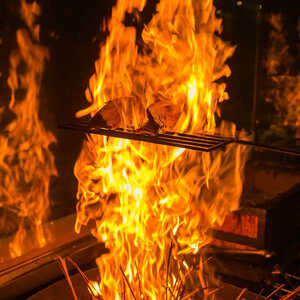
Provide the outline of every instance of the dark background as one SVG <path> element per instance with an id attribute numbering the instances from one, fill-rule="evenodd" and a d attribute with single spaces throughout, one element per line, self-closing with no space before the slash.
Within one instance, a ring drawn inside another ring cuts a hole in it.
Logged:
<path id="1" fill-rule="evenodd" d="M 41 43 L 50 49 L 51 58 L 45 69 L 41 94 L 41 101 L 40 115 L 47 128 L 53 132 L 57 139 L 57 143 L 52 149 L 54 153 L 59 176 L 53 180 L 51 187 L 51 198 L 52 203 L 51 218 L 57 218 L 75 211 L 77 183 L 73 173 L 73 167 L 81 147 L 83 135 L 56 129 L 60 122 L 72 120 L 76 111 L 86 106 L 84 94 L 89 78 L 94 70 L 94 62 L 98 56 L 100 43 L 104 41 L 105 35 L 100 29 L 103 19 L 109 17 L 111 8 L 115 1 L 103 0 L 75 1 L 47 0 L 39 0 L 43 12 L 39 22 L 41 26 Z M 263 1 L 263 7 L 261 11 L 263 21 L 257 26 L 258 0 L 244 0 L 242 6 L 237 6 L 237 1 L 229 0 L 215 0 L 217 12 L 224 20 L 224 39 L 238 45 L 235 55 L 230 61 L 232 75 L 228 83 L 228 87 L 231 99 L 222 104 L 223 117 L 229 120 L 236 120 L 239 128 L 245 128 L 249 131 L 253 130 L 254 71 L 256 58 L 260 64 L 260 58 L 268 42 L 268 31 L 264 22 L 265 18 L 272 12 L 282 12 L 285 18 L 291 44 L 296 45 L 299 41 L 296 30 L 296 26 L 300 10 L 300 1 Z M 17 29 L 24 26 L 18 14 L 19 1 L 13 0 L 0 0 L 0 7 L 0 106 L 7 106 L 9 101 L 10 93 L 7 83 L 9 64 L 9 55 L 16 46 L 15 33 Z M 0 131 L 14 116 L 10 111 L 6 110 L 4 119 L 0 120 Z M 257 102 L 258 113 L 256 118 L 265 113 L 263 105 L 258 93 Z M 155 7 L 155 1 L 148 1 L 148 18 Z M 258 58 L 256 55 L 256 48 L 259 43 L 261 52 Z M 259 64 L 258 75 L 262 73 L 262 68 Z M 259 81 L 258 90 L 263 87 Z"/>

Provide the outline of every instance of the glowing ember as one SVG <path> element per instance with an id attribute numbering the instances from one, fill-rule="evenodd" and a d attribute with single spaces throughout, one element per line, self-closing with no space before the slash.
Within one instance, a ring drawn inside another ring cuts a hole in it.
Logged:
<path id="1" fill-rule="evenodd" d="M 35 19 L 40 13 L 40 9 L 36 2 L 30 4 L 22 0 L 20 12 L 22 17 L 28 28 L 18 30 L 16 35 L 18 47 L 10 57 L 10 75 L 8 81 L 12 94 L 9 107 L 16 117 L 6 128 L 4 133 L 0 137 L 0 206 L 16 214 L 21 220 L 15 237 L 10 246 L 11 257 L 20 256 L 27 247 L 45 246 L 47 237 L 43 223 L 49 207 L 49 187 L 50 177 L 56 174 L 53 155 L 49 150 L 49 145 L 55 141 L 54 136 L 45 129 L 38 116 L 40 99 L 39 94 L 44 64 L 49 55 L 48 50 L 39 44 L 39 25 L 35 24 Z M 29 238 L 26 234 L 25 227 L 34 231 Z M 21 89 L 25 92 L 22 97 L 17 97 L 16 92 Z M 22 66 L 22 72 L 19 71 Z"/>
<path id="2" fill-rule="evenodd" d="M 197 253 L 202 246 L 209 242 L 206 231 L 215 222 L 221 224 L 228 212 L 238 208 L 242 187 L 242 176 L 246 158 L 246 148 L 236 145 L 229 145 L 224 152 L 205 153 L 140 142 L 91 135 L 85 143 L 74 170 L 79 183 L 76 232 L 90 221 L 95 221 L 93 233 L 111 252 L 97 259 L 101 280 L 99 286 L 103 299 L 122 299 L 124 294 L 153 299 L 169 298 L 178 285 L 178 276 L 183 281 L 190 271 L 188 262 L 183 259 L 184 254 Z M 138 128 L 146 122 L 146 108 L 152 108 L 153 117 L 164 122 L 169 107 L 180 112 L 174 123 L 174 113 L 163 129 L 194 132 L 205 131 L 212 133 L 218 131 L 225 135 L 235 134 L 235 126 L 223 123 L 217 130 L 214 117 L 218 110 L 217 103 L 228 99 L 224 83 L 216 83 L 217 79 L 230 76 L 230 70 L 225 61 L 234 54 L 234 48 L 223 41 L 217 34 L 222 32 L 221 20 L 216 18 L 212 0 L 199 1 L 161 0 L 150 23 L 144 27 L 142 34 L 142 49 L 138 50 L 136 43 L 136 28 L 124 26 L 125 15 L 132 12 L 138 20 L 139 12 L 143 10 L 146 1 L 139 0 L 131 1 L 119 0 L 112 11 L 112 17 L 108 25 L 110 33 L 95 65 L 96 71 L 90 80 L 90 87 L 85 94 L 91 106 L 78 113 L 78 117 L 89 114 L 93 117 L 100 109 L 110 109 L 105 105 L 109 101 L 119 101 L 120 119 L 122 126 Z M 132 97 L 138 102 L 131 101 Z"/>

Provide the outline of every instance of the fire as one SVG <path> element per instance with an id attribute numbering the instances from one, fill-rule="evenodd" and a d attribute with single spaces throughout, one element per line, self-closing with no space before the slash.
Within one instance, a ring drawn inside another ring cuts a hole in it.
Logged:
<path id="1" fill-rule="evenodd" d="M 272 84 L 272 88 L 267 92 L 266 101 L 273 103 L 278 115 L 272 127 L 279 125 L 279 127 L 285 126 L 289 126 L 294 129 L 296 137 L 300 137 L 300 74 L 293 74 L 292 68 L 295 64 L 295 60 L 290 54 L 290 49 L 286 37 L 286 33 L 283 28 L 283 18 L 281 14 L 273 14 L 269 20 L 271 26 L 270 39 L 270 44 L 265 61 L 265 67 Z M 300 36 L 300 20 L 298 26 L 299 38 Z"/>
<path id="2" fill-rule="evenodd" d="M 95 223 L 92 233 L 111 251 L 97 259 L 101 279 L 99 286 L 103 299 L 123 299 L 124 294 L 135 294 L 137 298 L 162 299 L 171 296 L 169 291 L 175 288 L 178 276 L 182 278 L 188 273 L 189 264 L 183 258 L 185 254 L 194 254 L 209 241 L 205 231 L 215 223 L 221 224 L 228 212 L 238 208 L 242 187 L 243 171 L 246 159 L 246 148 L 238 145 L 230 145 L 223 151 L 205 153 L 140 142 L 89 135 L 75 166 L 74 171 L 79 183 L 76 228 L 77 232 L 91 220 Z M 235 48 L 222 40 L 219 35 L 222 31 L 222 21 L 216 17 L 212 0 L 194 1 L 188 0 L 160 1 L 150 22 L 144 27 L 140 38 L 135 28 L 124 25 L 124 20 L 130 13 L 139 19 L 147 1 L 139 0 L 131 1 L 119 0 L 112 11 L 112 16 L 107 26 L 110 33 L 100 51 L 100 57 L 95 64 L 95 73 L 85 94 L 90 106 L 76 115 L 80 117 L 89 114 L 93 116 L 110 101 L 114 101 L 122 116 L 120 122 L 123 127 L 140 128 L 146 118 L 146 108 L 158 106 L 157 112 L 163 119 L 170 108 L 181 113 L 170 123 L 165 123 L 163 130 L 196 132 L 204 131 L 229 135 L 235 134 L 235 126 L 224 123 L 217 129 L 215 117 L 218 112 L 218 103 L 228 99 L 225 83 L 216 83 L 218 79 L 230 76 L 230 69 L 226 62 L 233 55 Z"/>
<path id="3" fill-rule="evenodd" d="M 42 75 L 45 63 L 49 56 L 48 50 L 39 43 L 39 25 L 35 23 L 36 16 L 40 15 L 40 8 L 35 1 L 31 4 L 22 0 L 20 14 L 27 27 L 17 31 L 16 36 L 18 48 L 10 55 L 10 75 L 8 81 L 11 91 L 11 96 L 9 108 L 15 115 L 15 119 L 6 127 L 5 132 L 0 135 L 0 207 L 15 214 L 20 221 L 16 235 L 10 246 L 11 257 L 20 256 L 28 246 L 44 246 L 47 240 L 47 235 L 43 224 L 49 208 L 49 185 L 51 176 L 56 175 L 56 171 L 53 154 L 49 150 L 49 145 L 55 142 L 54 136 L 46 130 L 39 118 L 39 110 L 40 102 L 39 95 Z M 27 229 L 33 230 L 30 237 L 26 235 Z M 19 91 L 24 93 L 19 97 Z"/>
<path id="4" fill-rule="evenodd" d="M 100 284 L 96 281 L 90 281 L 89 283 L 89 287 L 90 291 L 92 294 L 93 295 L 96 297 L 101 296 L 101 291 L 99 285 Z"/>

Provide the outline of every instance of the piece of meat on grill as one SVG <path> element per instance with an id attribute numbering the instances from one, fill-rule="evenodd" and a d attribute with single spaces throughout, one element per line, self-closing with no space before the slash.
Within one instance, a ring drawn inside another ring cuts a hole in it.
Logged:
<path id="1" fill-rule="evenodd" d="M 146 123 L 140 128 L 136 132 L 138 133 L 155 135 L 162 131 L 162 132 L 167 131 L 173 131 L 180 116 L 180 112 L 178 106 L 174 104 L 167 100 L 159 100 L 147 107 L 147 115 L 148 119 Z"/>
<path id="2" fill-rule="evenodd" d="M 171 131 L 175 128 L 179 118 L 181 114 L 179 106 L 171 102 L 170 100 L 161 98 L 155 102 L 148 107 L 147 111 L 149 112 L 148 115 L 148 120 L 149 118 L 149 114 L 152 116 L 153 120 L 158 126 L 162 131 L 168 130 Z"/>
<path id="3" fill-rule="evenodd" d="M 169 130 L 173 130 L 180 116 L 180 111 L 179 107 L 167 99 L 160 97 L 146 109 L 140 100 L 135 97 L 120 97 L 122 98 L 117 98 L 106 103 L 95 115 L 90 122 L 90 127 L 99 127 L 113 129 L 121 128 L 130 129 L 134 129 L 138 133 L 156 135 L 161 129 L 162 131 Z"/>
<path id="4" fill-rule="evenodd" d="M 92 127 L 99 127 L 112 129 L 123 128 L 137 129 L 146 123 L 147 117 L 146 109 L 143 104 L 138 98 L 134 97 L 121 97 L 109 101 L 98 111 L 92 119 L 89 124 Z"/>

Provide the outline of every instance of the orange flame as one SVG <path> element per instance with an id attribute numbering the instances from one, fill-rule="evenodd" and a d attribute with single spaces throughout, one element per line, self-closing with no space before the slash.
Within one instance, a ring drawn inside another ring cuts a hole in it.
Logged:
<path id="1" fill-rule="evenodd" d="M 49 57 L 48 50 L 39 44 L 39 25 L 35 24 L 35 19 L 40 13 L 40 8 L 35 1 L 31 4 L 22 0 L 20 12 L 22 17 L 28 28 L 18 30 L 16 34 L 18 48 L 10 55 L 10 74 L 8 82 L 12 92 L 9 108 L 17 117 L 6 128 L 4 133 L 0 137 L 0 206 L 16 214 L 21 220 L 15 237 L 10 246 L 11 257 L 20 256 L 28 246 L 44 246 L 47 238 L 43 223 L 49 208 L 49 184 L 51 176 L 57 174 L 53 156 L 49 149 L 50 144 L 56 141 L 53 135 L 45 129 L 38 115 L 40 102 L 39 95 L 43 70 L 45 62 Z M 27 236 L 25 226 L 35 230 L 34 238 Z M 16 94 L 19 89 L 25 90 L 24 96 L 18 98 Z"/>
<path id="2" fill-rule="evenodd" d="M 97 260 L 101 278 L 100 289 L 103 299 L 122 299 L 125 286 L 137 295 L 142 291 L 142 296 L 162 300 L 165 296 L 166 263 L 171 240 L 174 244 L 172 255 L 179 265 L 180 275 L 188 266 L 182 258 L 183 254 L 195 253 L 209 241 L 205 231 L 215 222 L 221 223 L 228 212 L 238 208 L 242 187 L 242 176 L 246 158 L 245 147 L 234 145 L 228 146 L 224 152 L 205 153 L 140 142 L 90 135 L 84 145 L 73 171 L 79 181 L 76 232 L 93 219 L 95 223 L 93 233 L 111 252 Z M 216 17 L 212 0 L 199 1 L 161 0 L 150 23 L 144 27 L 142 34 L 143 51 L 138 51 L 136 44 L 136 29 L 123 24 L 126 13 L 142 11 L 146 2 L 139 0 L 131 1 L 119 0 L 112 11 L 112 16 L 108 26 L 110 33 L 100 52 L 100 57 L 95 66 L 96 71 L 90 80 L 90 87 L 85 94 L 91 106 L 77 113 L 78 117 L 88 114 L 92 116 L 110 100 L 115 101 L 116 110 L 122 111 L 119 123 L 124 127 L 140 128 L 146 121 L 146 108 L 152 108 L 157 119 L 162 120 L 166 129 L 191 132 L 208 131 L 213 133 L 217 130 L 215 120 L 218 102 L 228 99 L 224 83 L 216 83 L 217 79 L 230 76 L 230 70 L 226 62 L 233 54 L 235 48 L 226 43 L 216 34 L 222 32 L 222 21 Z M 235 126 L 224 123 L 218 130 L 224 134 L 235 134 Z M 170 269 L 168 285 L 175 284 L 177 273 Z M 171 107 L 176 112 L 168 122 Z"/>

